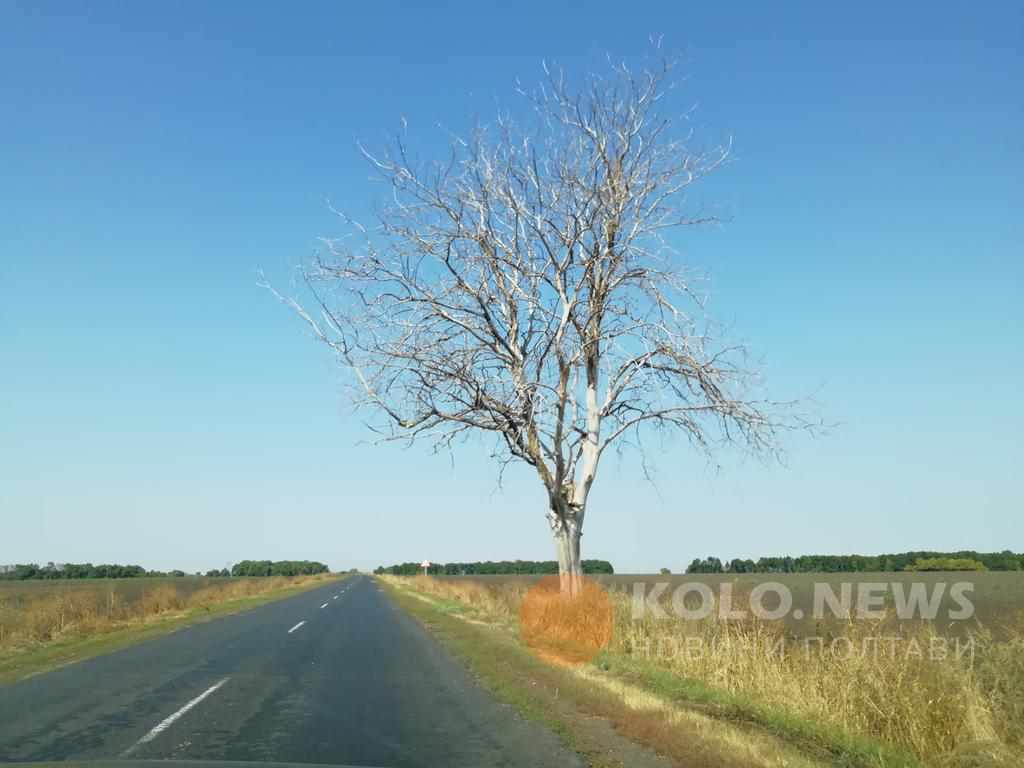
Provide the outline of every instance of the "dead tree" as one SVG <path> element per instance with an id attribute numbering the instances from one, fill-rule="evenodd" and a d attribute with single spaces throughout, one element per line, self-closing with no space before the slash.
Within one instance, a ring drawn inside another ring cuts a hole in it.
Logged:
<path id="1" fill-rule="evenodd" d="M 693 151 L 689 133 L 679 136 L 660 108 L 668 89 L 671 67 L 664 63 L 639 73 L 614 65 L 607 77 L 591 76 L 575 91 L 560 74 L 545 68 L 546 77 L 536 92 L 519 91 L 535 109 L 537 119 L 526 131 L 504 117 L 453 142 L 444 162 L 414 163 L 402 135 L 384 154 L 363 153 L 391 189 L 372 229 L 345 218 L 357 237 L 326 241 L 322 254 L 303 272 L 317 303 L 315 311 L 286 299 L 353 374 L 361 405 L 377 411 L 385 439 L 429 439 L 442 447 L 469 433 L 494 434 L 497 462 L 521 461 L 535 469 L 549 500 L 546 517 L 555 538 L 564 591 L 575 593 L 581 568 L 580 539 L 590 495 L 606 449 L 625 440 L 635 444 L 646 430 L 677 429 L 703 452 L 732 441 L 759 453 L 774 452 L 778 430 L 794 425 L 775 404 L 754 395 L 756 374 L 745 366 L 741 347 L 717 346 L 707 333 L 702 298 L 666 240 L 666 233 L 714 219 L 685 213 L 687 190 L 726 160 L 729 147 Z"/>

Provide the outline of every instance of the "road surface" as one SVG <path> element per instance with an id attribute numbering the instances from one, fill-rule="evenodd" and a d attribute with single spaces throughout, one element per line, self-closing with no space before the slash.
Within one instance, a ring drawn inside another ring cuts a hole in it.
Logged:
<path id="1" fill-rule="evenodd" d="M 466 672 L 417 622 L 392 605 L 371 578 L 358 576 L 242 613 L 194 626 L 142 644 L 0 688 L 0 762 L 115 758 L 271 761 L 393 767 L 420 766 L 569 766 L 581 764 L 547 729 L 525 720 L 477 686 Z"/>

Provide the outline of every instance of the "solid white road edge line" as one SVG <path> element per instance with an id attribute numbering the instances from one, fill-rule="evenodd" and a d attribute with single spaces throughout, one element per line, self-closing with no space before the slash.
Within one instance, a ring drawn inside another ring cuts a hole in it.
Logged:
<path id="1" fill-rule="evenodd" d="M 298 623 L 290 629 L 288 631 L 289 634 L 294 632 L 306 623 L 304 619 Z"/>
<path id="2" fill-rule="evenodd" d="M 132 752 L 138 747 L 151 741 L 168 728 L 176 721 L 193 708 L 225 684 L 231 678 L 225 677 L 198 696 L 191 700 L 178 710 L 155 726 L 124 753 L 126 755 Z"/>

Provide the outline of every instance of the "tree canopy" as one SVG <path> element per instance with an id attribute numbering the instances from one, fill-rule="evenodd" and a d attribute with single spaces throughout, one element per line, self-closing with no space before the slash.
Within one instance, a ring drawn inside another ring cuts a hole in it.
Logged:
<path id="1" fill-rule="evenodd" d="M 673 231 L 716 220 L 712 213 L 686 210 L 691 188 L 724 164 L 729 146 L 698 147 L 671 115 L 672 61 L 662 60 L 639 71 L 622 64 L 575 82 L 545 65 L 545 80 L 533 92 L 520 91 L 535 116 L 525 125 L 505 114 L 452 140 L 447 155 L 427 164 L 416 160 L 403 132 L 382 152 L 363 152 L 389 191 L 374 224 L 362 225 L 343 215 L 348 236 L 324 240 L 324 250 L 303 273 L 313 300 L 306 305 L 280 295 L 336 354 L 355 388 L 355 403 L 370 410 L 374 431 L 386 440 L 425 440 L 442 449 L 472 434 L 486 439 L 500 468 L 519 461 L 533 469 L 547 496 L 546 518 L 555 540 L 564 587 L 573 592 L 573 576 L 581 572 L 580 543 L 589 496 L 607 450 L 641 449 L 652 433 L 677 433 L 703 453 L 731 444 L 761 455 L 775 455 L 779 430 L 812 427 L 791 405 L 766 399 L 742 346 L 724 341 L 706 316 L 700 279 L 682 265 Z"/>

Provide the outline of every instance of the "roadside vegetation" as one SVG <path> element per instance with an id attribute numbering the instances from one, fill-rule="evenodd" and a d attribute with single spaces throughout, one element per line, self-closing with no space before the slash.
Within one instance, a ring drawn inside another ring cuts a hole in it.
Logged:
<path id="1" fill-rule="evenodd" d="M 618 679 L 593 665 L 575 667 L 545 661 L 520 641 L 508 616 L 502 613 L 503 596 L 489 595 L 498 611 L 491 611 L 475 600 L 472 604 L 422 589 L 423 576 L 413 579 L 386 576 L 381 577 L 393 600 L 419 620 L 456 655 L 462 658 L 478 681 L 502 701 L 514 707 L 524 717 L 542 723 L 556 734 L 592 768 L 662 768 L 669 764 L 710 768 L 809 768 L 830 764 L 807 754 L 767 731 L 755 731 L 743 724 L 720 721 L 692 708 L 680 707 L 665 698 Z"/>
<path id="2" fill-rule="evenodd" d="M 826 642 L 809 645 L 784 624 L 753 619 L 727 622 L 712 617 L 694 621 L 645 617 L 633 620 L 629 595 L 613 586 L 609 592 L 614 626 L 606 649 L 591 662 L 573 667 L 573 674 L 622 693 L 623 700 L 639 691 L 661 702 L 668 710 L 698 713 L 724 724 L 739 724 L 777 737 L 830 764 L 871 766 L 916 765 L 971 766 L 1018 766 L 1024 754 L 1024 620 L 1010 617 L 997 631 L 976 623 L 969 631 L 972 652 L 934 656 L 927 650 L 942 639 L 936 626 L 927 622 L 901 623 L 895 653 L 869 639 L 879 634 L 892 637 L 893 626 L 860 620 L 820 628 Z M 384 578 L 390 583 L 431 598 L 440 607 L 515 637 L 525 637 L 520 622 L 529 582 L 521 580 L 449 579 L 422 576 L 410 579 Z M 599 622 L 590 622 L 596 631 L 603 631 Z"/>
<path id="3" fill-rule="evenodd" d="M 106 652 L 215 616 L 237 611 L 312 588 L 337 577 L 331 573 L 257 578 L 189 577 L 30 581 L 0 581 L 0 683 L 8 682 L 83 658 Z"/>

